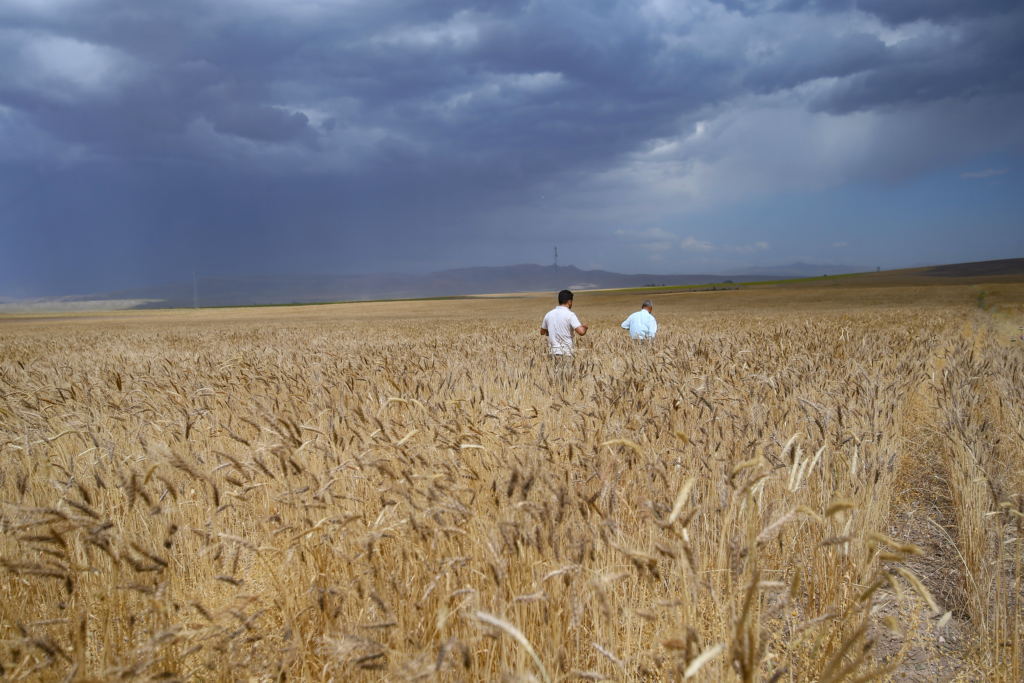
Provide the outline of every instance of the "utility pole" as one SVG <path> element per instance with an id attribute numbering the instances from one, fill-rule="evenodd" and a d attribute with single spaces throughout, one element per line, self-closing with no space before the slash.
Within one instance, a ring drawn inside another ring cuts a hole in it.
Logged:
<path id="1" fill-rule="evenodd" d="M 557 262 L 558 258 L 557 245 L 554 249 L 554 267 L 557 268 L 558 264 Z"/>
<path id="2" fill-rule="evenodd" d="M 197 309 L 198 307 L 198 292 L 197 285 L 196 270 L 194 266 L 193 270 L 194 290 L 194 308 Z"/>

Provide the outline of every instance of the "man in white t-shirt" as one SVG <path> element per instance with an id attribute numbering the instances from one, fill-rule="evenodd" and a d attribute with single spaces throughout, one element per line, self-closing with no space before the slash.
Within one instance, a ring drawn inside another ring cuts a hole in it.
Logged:
<path id="1" fill-rule="evenodd" d="M 540 331 L 541 335 L 548 336 L 549 352 L 552 356 L 571 356 L 573 352 L 573 332 L 581 336 L 585 335 L 588 329 L 586 325 L 581 324 L 578 318 L 571 310 L 573 302 L 573 293 L 568 290 L 561 290 L 558 295 L 558 306 L 546 314 L 543 320 Z"/>

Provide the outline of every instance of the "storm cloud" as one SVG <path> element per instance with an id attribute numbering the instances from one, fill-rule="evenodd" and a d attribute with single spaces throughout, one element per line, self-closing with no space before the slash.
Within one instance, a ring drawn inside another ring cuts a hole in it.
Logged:
<path id="1" fill-rule="evenodd" d="M 206 274 L 401 271 L 546 260 L 554 244 L 577 266 L 629 271 L 707 269 L 834 258 L 840 241 L 847 260 L 884 266 L 1001 257 L 1024 248 L 1020 198 L 1024 128 L 1024 5 L 1000 0 L 560 1 L 500 2 L 449 0 L 227 0 L 142 4 L 120 0 L 7 0 L 0 13 L 0 294 L 68 294 L 188 278 L 194 266 Z"/>

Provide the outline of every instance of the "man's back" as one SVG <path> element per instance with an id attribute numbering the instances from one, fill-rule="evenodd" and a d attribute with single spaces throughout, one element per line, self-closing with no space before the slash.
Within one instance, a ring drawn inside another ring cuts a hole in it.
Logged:
<path id="1" fill-rule="evenodd" d="M 552 355 L 571 355 L 573 351 L 573 333 L 574 329 L 581 326 L 579 319 L 569 308 L 563 305 L 559 305 L 545 315 L 541 328 L 548 331 L 549 351 Z"/>
<path id="2" fill-rule="evenodd" d="M 622 323 L 622 327 L 629 330 L 631 337 L 635 339 L 653 339 L 657 331 L 657 322 L 653 315 L 646 309 L 642 308 L 641 310 L 633 314 Z"/>

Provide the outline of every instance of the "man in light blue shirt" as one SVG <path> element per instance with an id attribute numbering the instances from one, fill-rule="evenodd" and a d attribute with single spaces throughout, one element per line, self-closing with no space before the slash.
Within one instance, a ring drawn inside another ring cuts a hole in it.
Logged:
<path id="1" fill-rule="evenodd" d="M 644 300 L 641 310 L 633 314 L 622 323 L 621 327 L 628 330 L 632 339 L 646 340 L 655 338 L 657 330 L 657 324 L 656 320 L 652 314 L 653 306 L 651 300 Z"/>

